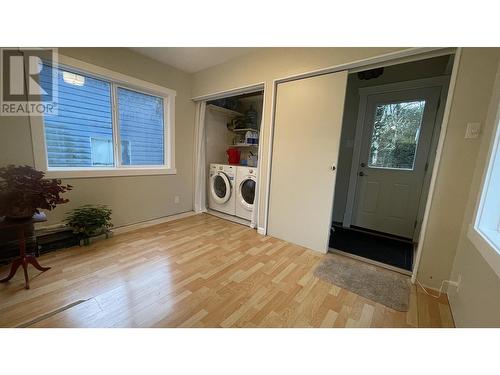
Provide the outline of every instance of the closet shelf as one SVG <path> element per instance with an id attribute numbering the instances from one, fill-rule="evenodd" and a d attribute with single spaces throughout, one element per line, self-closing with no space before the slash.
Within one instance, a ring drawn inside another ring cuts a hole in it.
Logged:
<path id="1" fill-rule="evenodd" d="M 256 144 L 240 143 L 236 144 L 229 145 L 229 147 L 257 147 L 260 145 Z"/>
<path id="2" fill-rule="evenodd" d="M 210 104 L 211 105 L 207 105 L 207 108 L 232 117 L 243 116 L 243 114 L 229 109 Z"/>
<path id="3" fill-rule="evenodd" d="M 233 129 L 230 131 L 237 132 L 241 132 L 252 131 L 259 132 L 259 130 L 258 129 L 250 128 L 246 128 L 236 129 L 237 128 Z"/>

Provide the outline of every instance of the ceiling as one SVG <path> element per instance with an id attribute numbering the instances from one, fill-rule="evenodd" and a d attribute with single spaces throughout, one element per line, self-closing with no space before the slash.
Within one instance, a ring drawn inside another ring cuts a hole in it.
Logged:
<path id="1" fill-rule="evenodd" d="M 187 73 L 195 73 L 202 70 L 219 64 L 254 51 L 259 48 L 205 47 L 136 47 L 131 49 L 141 54 L 163 63 L 167 64 Z"/>

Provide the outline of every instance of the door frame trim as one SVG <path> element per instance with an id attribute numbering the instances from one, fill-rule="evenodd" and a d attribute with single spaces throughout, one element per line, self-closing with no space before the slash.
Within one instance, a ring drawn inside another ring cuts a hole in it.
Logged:
<path id="1" fill-rule="evenodd" d="M 444 146 L 445 137 L 448 125 L 458 73 L 460 62 L 462 49 L 460 46 L 456 51 L 449 83 L 439 137 L 429 186 L 426 201 L 425 208 L 420 231 L 417 249 L 415 256 L 412 276 L 411 281 L 415 283 L 417 276 L 424 244 L 429 215 L 435 190 L 435 187 L 441 161 L 442 154 Z"/>
<path id="2" fill-rule="evenodd" d="M 265 81 L 262 81 L 252 84 L 207 94 L 206 94 L 191 98 L 192 102 L 207 101 L 254 92 L 259 91 L 263 91 L 263 103 L 259 133 L 259 140 L 263 139 L 264 130 L 264 117 L 266 98 L 268 94 L 268 89 Z M 251 221 L 251 227 L 254 224 L 257 228 L 257 232 L 262 235 L 266 235 L 266 227 L 259 226 L 259 213 L 261 209 L 266 209 L 267 213 L 267 206 L 261 207 L 260 202 L 260 194 L 265 193 L 266 195 L 266 205 L 267 203 L 267 194 L 268 192 L 262 184 L 262 168 L 258 168 L 256 187 L 256 195 L 257 201 L 254 205 L 254 209 L 257 213 L 255 224 Z M 264 148 L 259 141 L 258 154 L 258 160 L 260 164 L 263 159 L 263 150 Z M 196 160 L 193 161 L 193 174 L 196 169 Z"/>
<path id="3" fill-rule="evenodd" d="M 206 94 L 191 98 L 191 100 L 195 102 L 200 101 L 208 101 L 225 98 L 227 97 L 234 96 L 261 91 L 265 91 L 265 82 L 258 82 L 253 84 L 252 84 L 227 90 Z"/>
<path id="4" fill-rule="evenodd" d="M 310 77 L 317 75 L 332 73 L 338 71 L 347 70 L 351 73 L 365 69 L 398 64 L 406 62 L 422 60 L 428 58 L 446 55 L 454 55 L 454 60 L 446 98 L 445 106 L 432 173 L 426 203 L 411 280 L 414 284 L 416 279 L 420 262 L 430 210 L 441 159 L 445 136 L 448 125 L 453 99 L 454 90 L 456 83 L 462 47 L 453 48 L 445 47 L 433 47 L 431 48 L 410 48 L 405 50 L 364 59 L 345 64 L 341 64 L 327 69 L 322 69 L 310 72 L 273 80 L 271 92 L 271 111 L 268 140 L 267 171 L 267 178 L 265 190 L 264 221 L 263 227 L 258 227 L 258 233 L 263 235 L 267 234 L 269 213 L 269 196 L 270 190 L 274 131 L 277 87 L 277 83 L 298 79 Z"/>
<path id="5" fill-rule="evenodd" d="M 360 99 L 358 109 L 358 113 L 355 130 L 355 134 L 353 151 L 346 203 L 343 220 L 343 226 L 347 228 L 351 226 L 358 181 L 357 177 L 358 173 L 358 166 L 360 161 L 361 151 L 365 121 L 366 110 L 368 102 L 368 96 L 393 92 L 435 87 L 439 87 L 443 88 L 449 80 L 447 75 L 435 77 L 399 82 L 388 84 L 358 88 Z M 434 136 L 434 131 L 438 128 L 435 122 L 431 140 L 431 148 L 429 154 L 434 153 L 432 149 Z M 420 212 L 417 212 L 417 218 L 420 217 Z M 439 112 L 439 107 L 436 112 L 436 117 Z M 421 193 L 421 199 L 424 188 Z"/>

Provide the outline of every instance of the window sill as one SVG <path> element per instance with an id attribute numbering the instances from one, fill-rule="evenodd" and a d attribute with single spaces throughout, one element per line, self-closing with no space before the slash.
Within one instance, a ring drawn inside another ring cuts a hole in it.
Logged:
<path id="1" fill-rule="evenodd" d="M 471 224 L 469 227 L 467 235 L 469 239 L 486 261 L 494 271 L 500 278 L 500 254 L 491 240 L 478 230 Z M 500 233 L 495 231 L 491 231 L 492 233 L 488 236 L 494 239 L 500 241 Z"/>
<path id="2" fill-rule="evenodd" d="M 59 169 L 55 168 L 45 171 L 46 177 L 49 178 L 85 178 L 106 177 L 129 176 L 142 176 L 165 175 L 173 175 L 177 174 L 177 170 L 175 168 L 147 167 L 143 168 L 137 167 L 132 167 L 130 168 L 84 168 L 67 170 L 69 169 Z"/>

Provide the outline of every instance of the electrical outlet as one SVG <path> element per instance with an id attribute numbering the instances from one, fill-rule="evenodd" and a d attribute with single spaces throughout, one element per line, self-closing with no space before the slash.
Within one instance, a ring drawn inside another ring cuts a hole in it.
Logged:
<path id="1" fill-rule="evenodd" d="M 174 203 L 177 204 L 180 202 L 180 198 L 177 194 L 175 197 L 174 195 Z"/>

